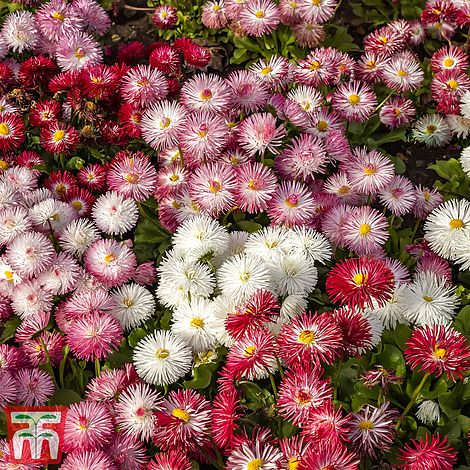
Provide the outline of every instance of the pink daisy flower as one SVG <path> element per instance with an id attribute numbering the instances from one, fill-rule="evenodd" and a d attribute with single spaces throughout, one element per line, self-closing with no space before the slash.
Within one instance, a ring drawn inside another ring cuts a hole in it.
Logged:
<path id="1" fill-rule="evenodd" d="M 369 52 L 374 54 L 377 56 L 382 55 L 380 56 L 390 57 L 399 52 L 405 48 L 407 39 L 406 35 L 394 28 L 389 26 L 384 26 L 377 29 L 365 37 L 364 42 L 364 49 L 366 53 Z"/>
<path id="2" fill-rule="evenodd" d="M 323 25 L 319 24 L 315 22 L 307 22 L 301 20 L 301 21 L 292 26 L 292 30 L 298 43 L 300 47 L 305 48 L 314 48 L 321 44 L 325 37 L 325 31 Z M 286 3 L 295 4 L 297 3 L 291 0 L 286 0 Z M 298 10 L 297 6 L 295 10 Z"/>
<path id="3" fill-rule="evenodd" d="M 231 106 L 246 114 L 259 111 L 265 106 L 270 96 L 269 89 L 267 85 L 255 75 L 249 71 L 245 70 L 232 71 L 227 78 L 227 83 L 231 90 Z"/>
<path id="4" fill-rule="evenodd" d="M 147 465 L 147 470 L 191 470 L 192 466 L 189 458 L 178 450 L 170 450 L 167 452 L 161 453 L 157 453 L 152 461 Z"/>
<path id="5" fill-rule="evenodd" d="M 357 470 L 360 464 L 360 460 L 356 454 L 341 444 L 336 444 L 332 445 L 326 441 L 322 441 L 317 445 L 313 445 L 307 452 L 306 456 L 303 458 L 298 470 L 322 470 L 326 468 L 337 468 L 343 470 Z"/>
<path id="6" fill-rule="evenodd" d="M 128 470 L 140 470 L 143 468 L 149 469 L 146 465 L 149 459 L 146 454 L 146 449 L 143 444 L 133 437 L 120 434 L 115 434 L 112 439 L 112 440 L 106 447 L 105 451 L 108 456 L 111 457 L 115 464 L 119 467 Z"/>
<path id="7" fill-rule="evenodd" d="M 254 439 L 253 441 L 244 443 L 234 450 L 229 457 L 226 466 L 226 470 L 234 470 L 262 468 L 265 470 L 277 470 L 283 459 L 282 454 L 279 449 L 268 443 Z"/>
<path id="8" fill-rule="evenodd" d="M 400 93 L 414 91 L 420 87 L 424 78 L 424 72 L 422 71 L 420 62 L 416 59 L 415 55 L 409 51 L 405 51 L 392 57 L 384 66 L 382 70 L 382 75 L 385 85 L 389 88 L 397 91 Z"/>
<path id="9" fill-rule="evenodd" d="M 147 65 L 138 65 L 125 74 L 121 82 L 121 95 L 125 101 L 136 104 L 143 108 L 153 104 L 155 102 L 164 99 L 168 93 L 168 83 L 166 77 L 159 71 Z"/>
<path id="10" fill-rule="evenodd" d="M 110 457 L 109 457 L 101 450 L 96 450 L 92 451 L 78 451 L 68 454 L 67 456 L 61 465 L 60 469 L 64 470 L 91 469 L 96 470 L 116 470 L 116 467 Z"/>
<path id="11" fill-rule="evenodd" d="M 375 110 L 377 103 L 376 95 L 368 85 L 358 81 L 352 81 L 339 85 L 334 92 L 332 98 L 332 108 L 341 116 L 349 122 L 363 122 L 369 118 Z"/>
<path id="12" fill-rule="evenodd" d="M 41 129 L 40 138 L 40 144 L 47 152 L 56 153 L 61 153 L 70 154 L 77 148 L 80 141 L 80 136 L 76 129 L 67 124 L 63 124 L 56 122 L 47 127 Z"/>
<path id="13" fill-rule="evenodd" d="M 42 288 L 42 287 L 36 279 L 24 281 L 15 286 L 11 295 L 12 305 L 13 311 L 22 318 L 35 315 L 41 312 L 50 312 L 52 308 L 52 303 L 53 297 L 52 293 Z"/>
<path id="14" fill-rule="evenodd" d="M 272 223 L 276 225 L 283 225 L 288 226 L 303 225 L 309 222 L 313 217 L 315 213 L 315 205 L 313 197 L 307 187 L 296 181 L 285 181 L 280 183 L 279 188 L 269 203 L 267 211 Z"/>
<path id="15" fill-rule="evenodd" d="M 272 171 L 266 166 L 258 162 L 244 163 L 237 167 L 236 172 L 236 181 L 235 196 L 236 204 L 241 211 L 246 211 L 252 214 L 265 211 L 277 188 L 277 180 Z"/>
<path id="16" fill-rule="evenodd" d="M 13 403 L 17 402 L 17 383 L 12 373 L 9 371 L 0 368 L 0 406 L 2 409 L 6 406 Z"/>
<path id="17" fill-rule="evenodd" d="M 187 170 L 182 166 L 180 162 L 176 162 L 169 165 L 161 167 L 157 173 L 157 177 L 155 195 L 156 199 L 162 200 L 161 199 L 175 195 L 184 187 L 188 184 L 189 174 Z"/>
<path id="18" fill-rule="evenodd" d="M 279 352 L 281 357 L 286 364 L 290 366 L 304 362 L 330 362 L 335 360 L 339 355 L 343 339 L 340 330 L 331 320 L 330 316 L 326 314 L 316 315 L 318 314 L 303 313 L 282 327 L 278 336 Z"/>
<path id="19" fill-rule="evenodd" d="M 92 378 L 88 384 L 87 388 L 86 397 L 88 400 L 100 402 L 103 401 L 113 401 L 118 399 L 123 391 L 128 387 L 138 381 L 138 377 L 132 365 L 127 364 L 125 369 L 112 369 L 102 371 L 99 377 Z"/>
<path id="20" fill-rule="evenodd" d="M 441 48 L 434 52 L 431 59 L 431 66 L 432 72 L 436 74 L 445 70 L 454 70 L 465 71 L 469 64 L 469 60 L 465 51 L 461 47 L 450 45 Z"/>
<path id="21" fill-rule="evenodd" d="M 65 339 L 58 331 L 43 331 L 41 334 L 37 335 L 39 328 L 34 331 L 35 338 L 24 340 L 21 348 L 27 355 L 32 365 L 36 367 L 42 364 L 46 364 L 48 360 L 46 356 L 45 349 L 47 348 L 49 359 L 51 363 L 54 367 L 58 367 L 63 357 L 63 349 L 65 345 Z M 37 314 L 31 317 L 28 317 L 23 320 L 23 325 L 28 320 L 32 321 L 41 314 Z"/>
<path id="22" fill-rule="evenodd" d="M 240 12 L 238 19 L 241 27 L 247 35 L 258 37 L 268 34 L 275 30 L 279 22 L 278 6 L 272 0 L 247 0 Z"/>
<path id="23" fill-rule="evenodd" d="M 361 57 L 358 62 L 356 66 L 356 76 L 357 78 L 365 81 L 370 84 L 378 82 L 382 80 L 382 73 L 384 65 L 391 59 L 385 57 L 381 55 L 370 52 L 365 52 Z"/>
<path id="24" fill-rule="evenodd" d="M 337 4 L 335 0 L 322 0 L 314 2 L 310 0 L 301 0 L 298 5 L 299 13 L 300 17 L 305 21 L 318 24 L 327 22 L 331 18 L 333 17 L 335 10 Z"/>
<path id="25" fill-rule="evenodd" d="M 55 387 L 51 377 L 48 373 L 38 369 L 20 369 L 15 374 L 14 379 L 15 377 L 17 396 L 17 401 L 26 406 L 44 406 L 55 391 Z"/>
<path id="26" fill-rule="evenodd" d="M 89 401 L 83 401 L 79 403 L 74 403 L 70 405 L 66 418 L 64 430 L 64 449 L 66 452 L 79 451 L 88 451 L 102 448 L 109 443 L 113 434 L 113 419 L 107 407 L 101 403 Z"/>
<path id="27" fill-rule="evenodd" d="M 83 21 L 85 26 L 90 32 L 95 33 L 101 36 L 111 28 L 111 19 L 103 7 L 93 0 L 75 0 L 72 5 L 73 9 Z"/>
<path id="28" fill-rule="evenodd" d="M 243 120 L 238 129 L 239 136 L 238 139 L 240 146 L 250 155 L 260 154 L 262 157 L 268 151 L 274 154 L 279 153 L 278 147 L 282 145 L 282 140 L 286 135 L 286 131 L 283 125 L 276 126 L 276 119 L 272 114 L 266 113 L 256 113 Z"/>
<path id="29" fill-rule="evenodd" d="M 419 184 L 415 189 L 415 203 L 413 207 L 413 213 L 416 217 L 420 219 L 424 219 L 437 207 L 443 202 L 443 198 L 439 191 L 435 189 L 426 188 Z"/>
<path id="30" fill-rule="evenodd" d="M 96 240 L 85 253 L 84 261 L 86 271 L 91 274 L 108 287 L 115 287 L 122 284 L 131 278 L 135 270 L 137 264 L 135 254 L 125 244 L 109 239 Z"/>
<path id="31" fill-rule="evenodd" d="M 156 27 L 163 30 L 170 29 L 177 24 L 178 19 L 177 12 L 176 8 L 170 5 L 160 5 L 155 8 L 154 16 L 152 16 L 152 20 Z"/>
<path id="32" fill-rule="evenodd" d="M 391 211 L 395 215 L 400 216 L 410 212 L 415 205 L 416 195 L 412 183 L 407 179 L 402 176 L 396 175 L 392 180 L 379 194 L 379 198 L 386 208 Z"/>
<path id="33" fill-rule="evenodd" d="M 233 168 L 227 165 L 216 163 L 200 166 L 191 177 L 189 181 L 189 195 L 199 206 L 202 210 L 207 212 L 216 216 L 235 205 L 236 174 Z"/>
<path id="34" fill-rule="evenodd" d="M 83 32 L 77 32 L 63 37 L 58 43 L 56 51 L 56 55 L 57 63 L 63 71 L 67 71 L 71 70 L 78 71 L 101 63 L 103 59 L 103 53 L 100 44 L 94 40 L 92 36 Z"/>
<path id="35" fill-rule="evenodd" d="M 405 470 L 452 470 L 457 461 L 457 452 L 447 442 L 446 436 L 442 437 L 438 435 L 429 437 L 427 434 L 426 438 L 418 441 L 413 439 L 400 450 L 400 459 L 402 463 L 401 467 Z"/>
<path id="36" fill-rule="evenodd" d="M 154 430 L 153 439 L 154 444 L 164 450 L 171 450 L 181 448 L 187 451 L 195 453 L 208 444 L 210 437 L 212 411 L 210 402 L 202 395 L 193 390 L 183 390 L 171 391 L 168 396 L 163 402 L 163 410 L 156 413 L 156 426 Z"/>
<path id="37" fill-rule="evenodd" d="M 352 185 L 349 180 L 347 174 L 342 172 L 338 172 L 330 176 L 325 182 L 323 189 L 327 192 L 333 194 L 337 196 L 339 200 L 346 204 L 354 204 L 358 203 L 362 199 L 359 193 L 353 189 Z"/>
<path id="38" fill-rule="evenodd" d="M 214 29 L 219 29 L 227 26 L 229 20 L 226 15 L 224 6 L 225 2 L 222 0 L 210 0 L 203 5 L 201 17 L 202 22 L 207 28 Z"/>
<path id="39" fill-rule="evenodd" d="M 327 144 L 331 134 L 334 132 L 344 132 L 344 124 L 338 113 L 330 111 L 326 108 L 321 108 L 310 115 L 309 116 L 309 125 L 306 131 L 319 137 Z"/>
<path id="40" fill-rule="evenodd" d="M 321 84 L 329 85 L 334 82 L 335 76 L 334 64 L 332 54 L 330 50 L 325 48 L 317 48 L 310 52 L 305 59 L 299 60 L 297 68 L 294 71 L 294 75 L 299 83 L 316 87 Z"/>
<path id="41" fill-rule="evenodd" d="M 387 126 L 391 128 L 401 127 L 409 124 L 414 119 L 416 112 L 413 102 L 405 97 L 398 96 L 396 97 L 392 97 L 381 107 L 379 115 L 380 121 Z"/>

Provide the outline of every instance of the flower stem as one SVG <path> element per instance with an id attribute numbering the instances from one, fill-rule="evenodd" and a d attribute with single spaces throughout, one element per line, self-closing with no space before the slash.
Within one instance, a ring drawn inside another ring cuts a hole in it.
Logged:
<path id="1" fill-rule="evenodd" d="M 96 377 L 100 377 L 101 371 L 101 366 L 100 362 L 98 358 L 95 358 L 94 364 L 95 366 L 95 373 Z"/>
<path id="2" fill-rule="evenodd" d="M 276 358 L 276 360 L 278 367 L 281 378 L 283 379 L 285 378 L 285 374 L 281 363 L 279 359 L 280 358 Z"/>
<path id="3" fill-rule="evenodd" d="M 414 391 L 410 401 L 406 407 L 404 411 L 402 417 L 406 416 L 415 403 L 426 381 L 430 375 L 430 373 L 426 373 L 423 377 L 419 385 L 418 386 Z"/>
<path id="4" fill-rule="evenodd" d="M 46 358 L 46 362 L 45 366 L 49 374 L 53 380 L 55 386 L 58 390 L 59 387 L 53 370 L 49 352 L 47 347 L 42 337 L 40 339 L 40 343 L 43 350 Z"/>
<path id="5" fill-rule="evenodd" d="M 376 108 L 374 112 L 375 113 L 381 109 L 381 108 L 394 93 L 393 89 L 385 98 Z"/>
<path id="6" fill-rule="evenodd" d="M 269 376 L 273 392 L 276 399 L 277 399 L 278 395 L 277 388 L 275 382 L 274 377 L 272 373 L 269 373 Z"/>

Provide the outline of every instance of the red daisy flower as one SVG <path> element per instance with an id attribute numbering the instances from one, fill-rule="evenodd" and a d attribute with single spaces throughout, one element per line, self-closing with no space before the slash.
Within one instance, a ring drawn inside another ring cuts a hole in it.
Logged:
<path id="1" fill-rule="evenodd" d="M 426 439 L 418 441 L 411 439 L 411 444 L 406 444 L 401 451 L 401 460 L 404 464 L 400 467 L 406 470 L 452 470 L 457 460 L 457 453 L 447 442 L 446 437 L 432 436 L 430 440 L 426 434 Z"/>
<path id="2" fill-rule="evenodd" d="M 333 445 L 326 441 L 322 441 L 319 445 L 311 446 L 307 454 L 302 460 L 297 470 L 321 470 L 328 469 L 357 470 L 360 463 L 357 454 L 347 449 L 346 447 L 339 443 Z"/>
<path id="3" fill-rule="evenodd" d="M 154 67 L 163 73 L 170 75 L 176 75 L 180 72 L 181 66 L 181 55 L 179 51 L 174 47 L 170 45 L 164 45 L 153 50 L 149 58 L 150 65 Z"/>
<path id="4" fill-rule="evenodd" d="M 47 127 L 58 120 L 60 115 L 61 109 L 61 103 L 52 99 L 47 99 L 49 100 L 38 101 L 32 109 L 29 115 L 29 121 L 32 126 L 41 127 Z"/>
<path id="5" fill-rule="evenodd" d="M 67 124 L 61 124 L 57 122 L 50 126 L 41 130 L 40 139 L 40 143 L 45 150 L 52 153 L 64 153 L 68 154 L 73 152 L 77 147 L 80 140 L 80 136 L 76 129 Z"/>
<path id="6" fill-rule="evenodd" d="M 0 113 L 0 152 L 8 152 L 18 148 L 24 142 L 25 136 L 25 127 L 22 118 L 16 114 L 6 113 Z"/>
<path id="7" fill-rule="evenodd" d="M 79 184 L 93 191 L 97 191 L 103 189 L 106 182 L 107 170 L 105 166 L 96 164 L 90 164 L 80 169 L 77 176 Z"/>
<path id="8" fill-rule="evenodd" d="M 30 58 L 21 63 L 18 73 L 18 77 L 23 85 L 28 88 L 42 88 L 46 89 L 57 70 L 57 67 L 54 61 L 48 57 L 43 55 L 37 55 Z"/>
<path id="9" fill-rule="evenodd" d="M 116 74 L 112 68 L 106 65 L 100 64 L 82 70 L 80 74 L 80 81 L 81 87 L 86 97 L 93 99 L 108 99 L 114 95 L 118 86 L 120 77 Z"/>
<path id="10" fill-rule="evenodd" d="M 131 103 L 123 103 L 120 108 L 118 112 L 118 117 L 121 124 L 126 133 L 129 137 L 137 139 L 141 137 L 140 122 L 141 124 L 142 115 L 141 110 L 137 108 Z"/>
<path id="11" fill-rule="evenodd" d="M 67 171 L 59 171 L 50 173 L 49 177 L 45 182 L 45 187 L 49 189 L 62 199 L 64 199 L 74 191 L 77 189 L 77 181 L 74 175 Z"/>
<path id="12" fill-rule="evenodd" d="M 66 196 L 65 200 L 70 203 L 77 212 L 80 217 L 85 217 L 89 215 L 92 207 L 95 201 L 95 197 L 86 189 L 82 188 L 78 188 L 73 190 Z"/>
<path id="13" fill-rule="evenodd" d="M 271 293 L 265 290 L 259 290 L 248 299 L 244 304 L 237 307 L 235 312 L 229 314 L 225 322 L 225 326 L 228 333 L 235 339 L 239 339 L 252 331 L 266 326 L 266 323 L 272 322 L 279 313 L 280 307 L 276 297 Z"/>
<path id="14" fill-rule="evenodd" d="M 117 54 L 117 58 L 118 62 L 122 62 L 129 65 L 135 65 L 141 60 L 146 58 L 146 49 L 142 42 L 138 41 L 133 41 L 131 42 L 120 46 Z"/>
<path id="15" fill-rule="evenodd" d="M 391 298 L 394 288 L 394 277 L 393 273 L 381 260 L 368 258 L 353 258 L 343 260 L 334 267 L 327 276 L 326 285 L 326 289 L 332 300 L 353 307 L 363 308 L 365 305 L 373 307 L 373 300 L 381 305 Z"/>
<path id="16" fill-rule="evenodd" d="M 283 326 L 278 336 L 278 341 L 280 356 L 287 365 L 312 362 L 330 362 L 335 360 L 340 354 L 343 341 L 341 331 L 337 325 L 332 322 L 329 314 L 321 314 L 303 313 L 292 320 L 292 322 Z"/>
<path id="17" fill-rule="evenodd" d="M 69 71 L 65 72 L 62 72 L 54 76 L 49 83 L 48 86 L 49 92 L 56 93 L 64 91 L 68 91 L 77 86 L 77 80 L 80 72 L 76 71 Z"/>
<path id="18" fill-rule="evenodd" d="M 438 377 L 444 374 L 449 378 L 455 381 L 457 377 L 463 379 L 463 374 L 470 369 L 470 347 L 465 336 L 450 327 L 442 325 L 428 325 L 414 330 L 410 338 L 406 344 L 407 348 L 404 352 L 407 363 L 414 369 L 419 368 L 420 371 L 437 376 Z"/>
<path id="19" fill-rule="evenodd" d="M 166 470 L 170 469 L 175 470 L 191 470 L 192 466 L 190 461 L 185 454 L 177 450 L 171 450 L 164 453 L 159 453 L 155 455 L 154 459 L 150 462 L 146 468 L 148 470 Z"/>

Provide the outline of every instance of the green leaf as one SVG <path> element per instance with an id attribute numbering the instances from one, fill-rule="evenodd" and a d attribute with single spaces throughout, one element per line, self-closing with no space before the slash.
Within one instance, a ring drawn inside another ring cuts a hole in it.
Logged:
<path id="1" fill-rule="evenodd" d="M 396 371 L 397 375 L 402 376 L 406 375 L 406 366 L 404 358 L 402 352 L 395 346 L 388 344 L 384 344 L 383 350 L 380 354 L 376 356 L 376 363 L 381 364 L 384 368 L 392 369 Z"/>
<path id="2" fill-rule="evenodd" d="M 82 399 L 78 393 L 73 390 L 69 389 L 59 389 L 53 394 L 49 401 L 49 405 L 59 405 L 68 406 L 74 403 L 79 403 Z"/>
<path id="3" fill-rule="evenodd" d="M 432 400 L 437 399 L 438 397 L 446 392 L 448 388 L 447 381 L 443 378 L 441 377 L 436 383 L 432 389 L 427 390 L 423 389 L 421 392 L 421 394 L 424 398 Z"/>
<path id="4" fill-rule="evenodd" d="M 464 415 L 460 415 L 457 417 L 457 421 L 461 426 L 463 435 L 467 436 L 470 430 L 470 418 Z"/>
<path id="5" fill-rule="evenodd" d="M 453 324 L 454 328 L 461 332 L 464 336 L 470 337 L 470 305 L 466 305 L 468 306 L 463 307 L 458 314 L 454 320 Z"/>
<path id="6" fill-rule="evenodd" d="M 140 220 L 135 230 L 134 241 L 135 243 L 139 243 L 154 244 L 161 243 L 165 238 L 161 231 L 149 218 L 146 217 Z"/>
<path id="7" fill-rule="evenodd" d="M 106 360 L 106 364 L 111 368 L 118 368 L 122 366 L 126 363 L 132 362 L 132 357 L 133 351 L 128 344 L 126 340 L 123 340 L 119 350 L 113 352 L 107 356 Z"/>
<path id="8" fill-rule="evenodd" d="M 15 334 L 17 329 L 21 323 L 21 319 L 18 315 L 14 315 L 8 319 L 5 323 L 3 329 L 2 334 L 0 338 L 0 342 L 3 343 L 10 339 L 14 337 Z"/>
<path id="9" fill-rule="evenodd" d="M 84 167 L 85 162 L 86 161 L 79 157 L 74 157 L 67 161 L 66 165 L 66 169 L 71 170 L 79 170 Z"/>
<path id="10" fill-rule="evenodd" d="M 403 324 L 398 324 L 393 332 L 395 342 L 399 348 L 403 351 L 405 350 L 407 340 L 410 338 L 412 331 L 407 325 Z"/>
<path id="11" fill-rule="evenodd" d="M 248 220 L 242 220 L 238 222 L 237 221 L 237 225 L 240 230 L 245 231 L 249 233 L 252 233 L 262 229 L 262 225 L 252 221 Z"/>
<path id="12" fill-rule="evenodd" d="M 183 384 L 185 388 L 194 389 L 203 389 L 207 388 L 210 384 L 212 379 L 212 372 L 206 363 L 194 368 L 194 374 L 192 379 L 188 381 L 184 381 Z"/>
<path id="13" fill-rule="evenodd" d="M 448 417 L 452 419 L 457 418 L 460 413 L 460 408 L 459 403 L 457 399 L 450 391 L 446 393 L 442 394 L 438 397 L 439 404 L 442 410 Z"/>
<path id="14" fill-rule="evenodd" d="M 136 328 L 129 334 L 128 339 L 128 343 L 131 348 L 135 348 L 138 342 L 142 339 L 147 335 L 147 333 L 144 329 L 140 328 Z"/>

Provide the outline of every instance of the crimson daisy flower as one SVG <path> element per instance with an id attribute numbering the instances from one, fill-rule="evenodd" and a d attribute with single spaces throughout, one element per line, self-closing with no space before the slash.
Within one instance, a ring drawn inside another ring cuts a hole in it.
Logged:
<path id="1" fill-rule="evenodd" d="M 381 305 L 391 298 L 394 288 L 394 274 L 381 260 L 368 258 L 350 258 L 342 261 L 335 266 L 330 272 L 327 277 L 326 284 L 326 289 L 332 301 L 347 305 L 351 307 L 363 308 L 365 306 L 372 308 L 374 301 Z"/>
<path id="2" fill-rule="evenodd" d="M 319 315 L 310 313 L 303 313 L 292 320 L 292 322 L 283 326 L 278 336 L 279 353 L 281 357 L 287 365 L 291 365 L 306 362 L 330 362 L 336 359 L 340 353 L 343 341 L 341 331 L 337 325 L 332 322 L 329 314 L 323 314 Z"/>
<path id="3" fill-rule="evenodd" d="M 425 440 L 418 441 L 411 439 L 411 444 L 406 444 L 401 451 L 401 460 L 404 464 L 400 467 L 406 470 L 452 470 L 457 460 L 457 453 L 447 442 L 446 437 L 432 436 L 430 440 L 427 434 Z"/>
<path id="4" fill-rule="evenodd" d="M 316 446 L 311 446 L 306 456 L 302 460 L 297 470 L 321 470 L 328 469 L 357 470 L 360 461 L 355 453 L 347 449 L 344 445 L 340 444 L 332 445 L 325 440 Z"/>
<path id="5" fill-rule="evenodd" d="M 77 147 L 80 140 L 80 136 L 76 129 L 67 124 L 63 124 L 56 122 L 55 123 L 46 128 L 42 128 L 40 136 L 40 142 L 42 146 L 47 152 L 56 153 L 72 153 Z"/>
<path id="6" fill-rule="evenodd" d="M 457 377 L 463 379 L 463 374 L 470 369 L 470 347 L 465 336 L 450 327 L 442 325 L 428 325 L 423 327 L 415 329 L 412 334 L 406 345 L 407 347 L 404 352 L 407 363 L 414 369 L 419 368 L 420 371 L 437 376 L 445 375 L 455 381 Z"/>
<path id="7" fill-rule="evenodd" d="M 187 456 L 183 453 L 177 450 L 171 450 L 164 453 L 160 453 L 156 454 L 153 460 L 146 466 L 147 470 L 165 470 L 169 469 L 176 470 L 191 470 L 192 467 L 191 462 Z"/>
<path id="8" fill-rule="evenodd" d="M 55 122 L 59 118 L 61 111 L 61 103 L 52 99 L 38 101 L 32 109 L 29 116 L 29 120 L 31 125 L 37 127 L 48 127 L 51 123 Z"/>
<path id="9" fill-rule="evenodd" d="M 280 306 L 275 296 L 271 293 L 265 290 L 259 290 L 252 295 L 245 303 L 237 307 L 235 312 L 229 314 L 225 322 L 225 326 L 228 333 L 235 339 L 239 339 L 251 331 L 263 327 L 267 323 L 274 321 L 279 312 Z"/>
<path id="10" fill-rule="evenodd" d="M 8 152 L 17 148 L 22 144 L 25 138 L 25 127 L 23 121 L 20 116 L 10 113 L 0 113 L 0 152 Z"/>

